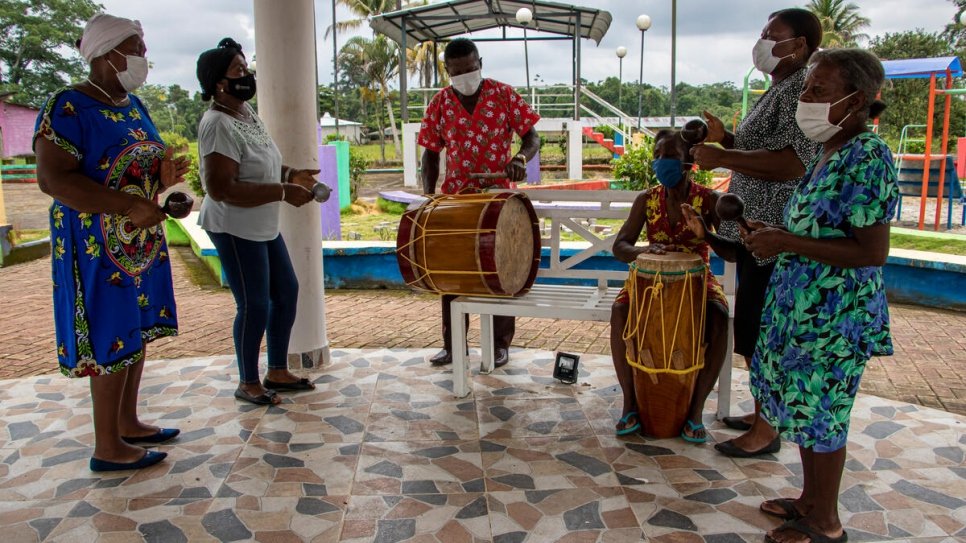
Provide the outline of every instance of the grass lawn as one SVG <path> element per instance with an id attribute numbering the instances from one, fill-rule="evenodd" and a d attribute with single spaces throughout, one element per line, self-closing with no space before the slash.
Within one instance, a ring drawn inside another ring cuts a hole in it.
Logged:
<path id="1" fill-rule="evenodd" d="M 564 150 L 557 143 L 547 143 L 541 149 L 541 161 L 545 163 L 564 164 L 566 158 Z M 583 146 L 584 160 L 597 163 L 609 161 L 612 157 L 609 151 L 594 142 Z M 371 143 L 363 145 L 353 145 L 353 148 L 360 149 L 364 157 L 368 159 L 373 165 L 382 161 L 379 143 Z M 394 163 L 401 164 L 401 158 L 397 157 L 392 141 L 386 141 L 386 157 L 387 163 Z M 514 144 L 511 148 L 516 149 L 519 144 Z"/>
<path id="2" fill-rule="evenodd" d="M 933 252 L 957 255 L 966 256 L 966 235 L 961 239 L 942 239 L 903 234 L 893 232 L 890 237 L 890 247 L 894 248 Z"/>

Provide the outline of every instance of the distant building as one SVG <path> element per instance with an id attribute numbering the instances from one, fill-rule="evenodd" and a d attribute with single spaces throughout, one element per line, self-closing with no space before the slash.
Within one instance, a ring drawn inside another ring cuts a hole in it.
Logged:
<path id="1" fill-rule="evenodd" d="M 363 127 L 361 123 L 347 120 L 339 119 L 339 134 L 347 139 L 352 143 L 360 144 L 365 143 L 364 138 Z M 336 133 L 336 119 L 326 111 L 319 122 L 321 130 L 320 134 L 323 142 L 328 135 Z"/>
<path id="2" fill-rule="evenodd" d="M 40 110 L 29 106 L 13 103 L 6 101 L 13 93 L 0 94 L 0 158 L 7 158 L 26 155 L 33 155 L 32 142 L 35 123 Z"/>

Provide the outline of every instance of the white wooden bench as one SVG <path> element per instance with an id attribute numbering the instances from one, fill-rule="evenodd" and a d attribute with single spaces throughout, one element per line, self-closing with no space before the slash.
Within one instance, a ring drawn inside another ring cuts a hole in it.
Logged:
<path id="1" fill-rule="evenodd" d="M 454 394 L 458 397 L 465 397 L 471 392 L 469 362 L 464 350 L 458 347 L 465 344 L 464 315 L 480 314 L 481 331 L 482 373 L 490 373 L 494 367 L 493 315 L 609 322 L 612 305 L 621 287 L 607 285 L 609 281 L 624 282 L 629 271 L 579 269 L 575 266 L 600 253 L 610 253 L 617 231 L 603 236 L 580 224 L 589 220 L 612 219 L 625 220 L 638 193 L 631 191 L 596 191 L 525 189 L 519 191 L 529 195 L 538 216 L 549 223 L 549 237 L 542 236 L 541 245 L 550 249 L 549 266 L 540 268 L 536 278 L 591 280 L 596 286 L 583 286 L 536 283 L 526 295 L 516 298 L 498 298 L 474 296 L 458 296 L 451 305 L 451 335 L 453 350 Z M 729 317 L 728 354 L 719 376 L 718 417 L 728 416 L 730 407 L 732 320 Z M 735 285 L 735 264 L 726 263 L 724 276 L 719 276 L 732 307 Z M 561 235 L 564 228 L 582 237 L 584 242 L 577 244 L 561 242 Z M 564 257 L 562 249 L 579 245 L 583 249 Z"/>

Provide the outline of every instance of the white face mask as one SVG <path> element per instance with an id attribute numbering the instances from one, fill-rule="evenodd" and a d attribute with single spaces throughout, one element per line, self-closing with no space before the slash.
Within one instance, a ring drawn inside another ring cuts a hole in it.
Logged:
<path id="1" fill-rule="evenodd" d="M 774 47 L 778 44 L 792 40 L 797 38 L 791 38 L 778 42 L 761 38 L 758 40 L 753 48 L 753 61 L 756 68 L 760 71 L 770 75 L 773 71 L 783 59 L 794 55 L 793 53 L 784 57 L 776 57 L 772 52 Z"/>
<path id="2" fill-rule="evenodd" d="M 126 91 L 131 92 L 137 89 L 145 83 L 148 73 L 148 62 L 145 57 L 133 55 L 125 55 L 115 49 L 113 51 L 125 56 L 127 67 L 125 71 L 118 71 L 114 65 L 108 61 L 112 68 L 114 68 L 119 82 Z"/>
<path id="3" fill-rule="evenodd" d="M 472 96 L 478 89 L 482 82 L 482 78 L 481 69 L 468 73 L 451 77 L 451 82 L 454 89 L 460 94 L 464 96 Z"/>
<path id="4" fill-rule="evenodd" d="M 836 124 L 830 123 L 829 118 L 830 110 L 835 105 L 849 98 L 857 92 L 856 91 L 833 103 L 824 102 L 810 103 L 799 100 L 796 112 L 796 122 L 806 137 L 811 140 L 820 143 L 825 143 L 842 129 L 841 125 L 852 113 L 851 111 Z"/>

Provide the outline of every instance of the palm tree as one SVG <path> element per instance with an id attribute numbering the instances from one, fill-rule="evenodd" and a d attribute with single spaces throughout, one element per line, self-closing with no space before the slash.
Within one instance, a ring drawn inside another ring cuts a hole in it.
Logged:
<path id="1" fill-rule="evenodd" d="M 358 29 L 372 17 L 387 12 L 396 10 L 396 0 L 336 0 L 337 3 L 347 7 L 357 18 L 335 22 L 335 28 L 340 34 L 350 30 Z M 331 24 L 326 30 L 323 38 L 328 38 L 332 30 L 333 26 Z"/>
<path id="2" fill-rule="evenodd" d="M 413 75 L 418 74 L 419 78 L 419 86 L 423 88 L 429 88 L 433 87 L 434 59 L 436 64 L 435 70 L 439 78 L 439 86 L 442 87 L 448 85 L 448 76 L 445 70 L 445 64 L 439 57 L 438 50 L 430 40 L 419 44 L 415 47 L 407 50 L 407 60 L 408 74 Z"/>
<path id="3" fill-rule="evenodd" d="M 867 35 L 860 31 L 869 26 L 871 20 L 860 15 L 858 5 L 844 0 L 810 0 L 806 8 L 817 16 L 821 22 L 823 30 L 823 40 L 821 45 L 823 48 L 854 47 L 859 39 L 868 39 Z"/>
<path id="4" fill-rule="evenodd" d="M 342 66 L 348 66 L 347 77 L 360 87 L 361 96 L 365 99 L 381 102 L 385 107 L 388 114 L 390 128 L 397 156 L 402 156 L 400 149 L 389 84 L 399 73 L 399 50 L 396 44 L 383 35 L 378 35 L 371 39 L 358 36 L 349 39 L 340 52 Z M 377 116 L 380 129 L 382 156 L 385 162 L 384 126 L 381 113 Z"/>

